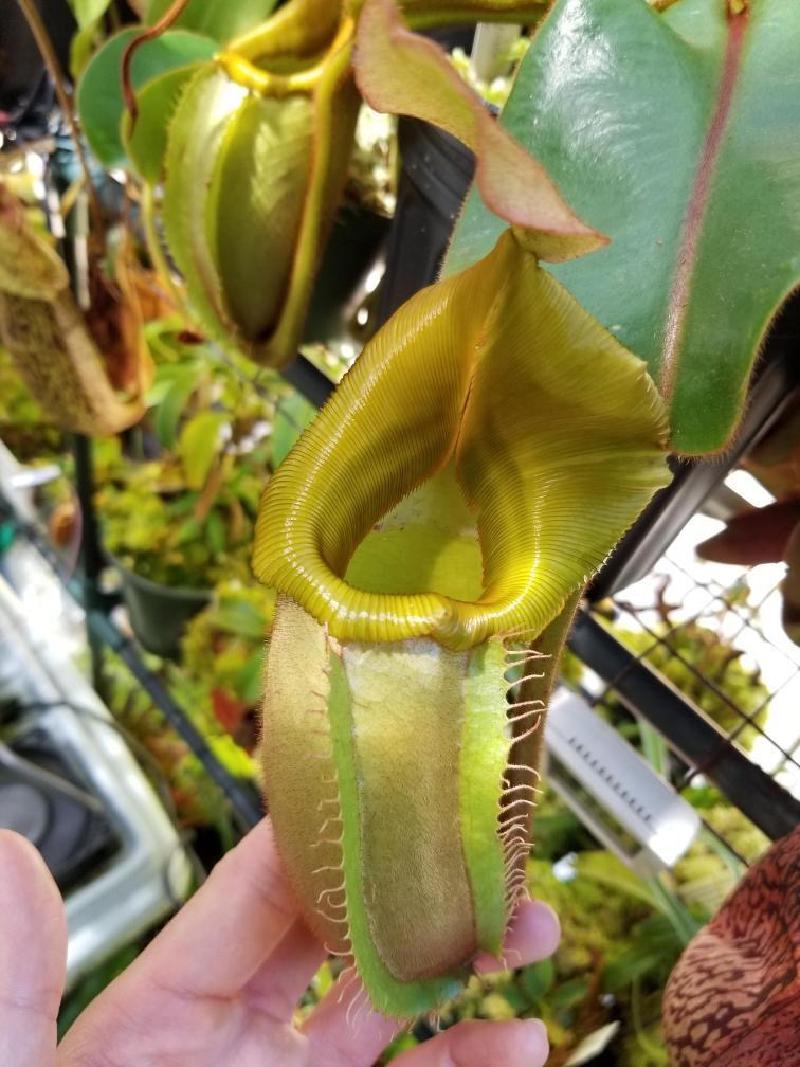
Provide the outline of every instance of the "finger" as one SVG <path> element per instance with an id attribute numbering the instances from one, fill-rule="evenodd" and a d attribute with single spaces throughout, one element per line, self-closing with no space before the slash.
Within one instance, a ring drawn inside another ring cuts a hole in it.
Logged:
<path id="1" fill-rule="evenodd" d="M 549 1051 L 546 1029 L 539 1020 L 514 1019 L 500 1022 L 480 1021 L 464 1021 L 415 1048 L 403 1053 L 392 1061 L 394 1067 L 486 1067 L 490 1064 L 497 1064 L 503 1067 L 544 1067 Z"/>
<path id="2" fill-rule="evenodd" d="M 129 970 L 128 974 L 139 986 L 146 985 L 152 975 L 155 987 L 194 997 L 228 997 L 238 994 L 270 956 L 297 916 L 297 905 L 277 854 L 271 822 L 266 818 L 220 861 L 205 883 Z"/>
<path id="3" fill-rule="evenodd" d="M 327 953 L 322 945 L 309 930 L 301 918 L 297 918 L 267 961 L 255 974 L 243 991 L 249 1006 L 279 1022 L 289 1022 L 299 999 L 308 987 L 313 976 L 325 960 Z"/>
<path id="4" fill-rule="evenodd" d="M 506 969 L 519 967 L 548 957 L 554 953 L 558 946 L 561 934 L 560 924 L 557 915 L 549 905 L 538 901 L 526 901 L 520 904 L 511 922 L 504 945 L 502 959 L 497 959 L 487 954 L 481 954 L 474 960 L 474 969 L 479 975 Z"/>
<path id="5" fill-rule="evenodd" d="M 370 1067 L 401 1027 L 399 1023 L 373 1011 L 361 982 L 348 967 L 312 1013 L 302 1030 L 312 1046 L 311 1063 L 323 1063 L 332 1067 Z"/>
<path id="6" fill-rule="evenodd" d="M 67 935 L 66 920 L 59 892 L 39 853 L 22 836 L 6 831 L 0 831 L 0 1063 L 5 1067 L 48 1067 L 55 1063 L 56 1035 L 56 1019 L 65 978 Z"/>

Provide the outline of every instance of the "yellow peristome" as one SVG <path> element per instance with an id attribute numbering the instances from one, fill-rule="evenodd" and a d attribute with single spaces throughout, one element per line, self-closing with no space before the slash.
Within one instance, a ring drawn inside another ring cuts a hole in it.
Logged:
<path id="1" fill-rule="evenodd" d="M 257 527 L 254 566 L 260 579 L 296 599 L 336 637 L 346 640 L 389 641 L 424 635 L 451 649 L 469 648 L 494 635 L 521 629 L 535 635 L 560 611 L 568 595 L 586 581 L 668 475 L 665 458 L 666 425 L 663 406 L 644 365 L 589 316 L 507 231 L 487 258 L 411 298 L 370 343 L 267 487 Z M 369 531 L 409 493 L 445 468 L 450 469 L 476 522 L 483 561 L 483 589 L 474 600 L 461 600 L 424 587 L 413 593 L 369 592 L 353 586 L 346 578 L 349 562 Z"/>

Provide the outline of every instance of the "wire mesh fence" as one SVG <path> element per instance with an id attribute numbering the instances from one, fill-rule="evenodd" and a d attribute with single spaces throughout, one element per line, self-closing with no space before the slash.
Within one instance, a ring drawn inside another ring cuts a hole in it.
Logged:
<path id="1" fill-rule="evenodd" d="M 617 671 L 583 669 L 579 684 L 585 698 L 637 746 L 645 757 L 683 794 L 702 804 L 702 792 L 720 783 L 729 801 L 752 816 L 756 814 L 752 794 L 754 777 L 747 773 L 747 763 L 772 779 L 772 807 L 784 806 L 786 818 L 773 827 L 765 817 L 755 819 L 773 837 L 786 830 L 786 823 L 797 817 L 800 787 L 800 650 L 784 631 L 780 618 L 785 564 L 767 564 L 750 568 L 709 562 L 698 557 L 696 547 L 721 529 L 720 520 L 699 512 L 690 519 L 647 576 L 592 605 L 591 616 L 630 653 Z M 631 676 L 643 667 L 656 671 L 667 687 L 681 696 L 660 728 L 652 726 L 653 708 L 630 697 Z M 753 848 L 742 850 L 736 836 L 723 827 L 710 825 L 709 830 L 743 860 L 753 861 Z M 690 747 L 679 740 L 694 730 L 694 742 Z M 739 756 L 731 763 L 732 750 Z"/>

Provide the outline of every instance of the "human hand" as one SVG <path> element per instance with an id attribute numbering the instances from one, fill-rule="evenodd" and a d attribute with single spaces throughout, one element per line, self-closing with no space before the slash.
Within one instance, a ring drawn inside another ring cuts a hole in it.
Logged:
<path id="1" fill-rule="evenodd" d="M 65 974 L 66 924 L 59 892 L 37 851 L 18 835 L 0 830 L 0 1064 L 4 1067 L 370 1067 L 401 1026 L 375 1012 L 347 1011 L 360 992 L 360 983 L 340 979 L 298 1030 L 292 1023 L 294 1007 L 327 953 L 304 925 L 276 853 L 271 825 L 267 818 L 221 861 L 199 891 L 118 979 L 93 1001 L 56 1049 L 56 1019 Z M 397 1067 L 542 1067 L 548 1055 L 545 1028 L 536 1020 L 464 1021 L 393 1060 Z M 504 951 L 515 966 L 543 958 L 555 951 L 559 936 L 558 919 L 545 904 L 530 902 L 520 906 Z M 501 965 L 482 956 L 475 968 L 484 972 Z"/>

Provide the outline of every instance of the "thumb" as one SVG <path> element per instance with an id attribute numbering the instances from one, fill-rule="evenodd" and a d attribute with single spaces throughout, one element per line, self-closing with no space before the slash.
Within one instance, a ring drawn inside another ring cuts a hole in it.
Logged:
<path id="1" fill-rule="evenodd" d="M 0 1063 L 5 1067 L 54 1067 L 56 1054 L 56 1020 L 65 977 L 67 934 L 65 914 L 58 889 L 39 854 L 31 844 L 15 833 L 0 829 Z"/>

